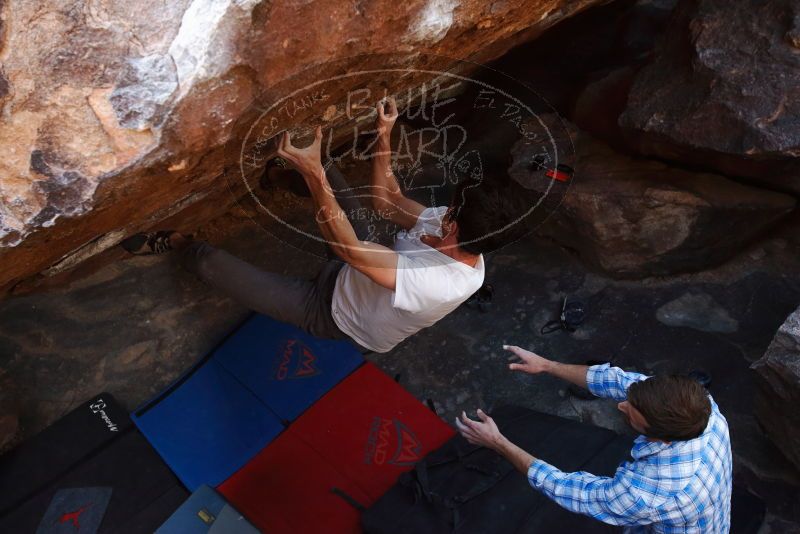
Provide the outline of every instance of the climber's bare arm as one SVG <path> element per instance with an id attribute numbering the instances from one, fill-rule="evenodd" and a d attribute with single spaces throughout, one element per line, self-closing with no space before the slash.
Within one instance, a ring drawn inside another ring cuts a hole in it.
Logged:
<path id="1" fill-rule="evenodd" d="M 406 197 L 401 190 L 396 178 L 391 170 L 391 152 L 390 139 L 392 128 L 398 116 L 396 104 L 394 98 L 389 98 L 384 102 L 379 102 L 377 106 L 377 140 L 372 157 L 371 195 L 373 208 L 378 213 L 406 230 L 411 229 L 416 223 L 419 216 L 426 207 L 421 204 Z"/>
<path id="2" fill-rule="evenodd" d="M 320 159 L 320 150 L 322 135 L 321 127 L 317 127 L 314 142 L 307 148 L 299 149 L 291 145 L 291 140 L 288 132 L 283 133 L 279 144 L 278 155 L 289 161 L 303 176 L 311 192 L 315 207 L 316 220 L 324 237 L 339 258 L 351 265 L 378 284 L 392 290 L 396 288 L 396 270 L 398 259 L 397 253 L 390 249 L 368 241 L 360 241 L 345 213 L 339 205 L 331 189 Z"/>

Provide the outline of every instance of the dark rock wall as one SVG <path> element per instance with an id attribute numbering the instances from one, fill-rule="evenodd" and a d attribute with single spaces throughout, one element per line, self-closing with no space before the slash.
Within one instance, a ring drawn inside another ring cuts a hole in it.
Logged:
<path id="1" fill-rule="evenodd" d="M 800 30 L 800 4 L 794 0 L 746 0 L 733 2 L 726 0 L 687 0 L 679 3 L 654 61 L 637 75 L 630 92 L 627 106 L 620 119 L 632 145 L 645 153 L 749 179 L 768 186 L 800 193 L 800 50 L 796 36 Z"/>
<path id="2" fill-rule="evenodd" d="M 656 2 L 643 0 L 600 5 L 547 31 L 539 40 L 511 51 L 495 64 L 534 89 L 575 125 L 569 128 L 575 150 L 575 176 L 561 207 L 538 232 L 569 248 L 594 267 L 616 277 L 646 277 L 701 270 L 725 261 L 769 233 L 795 209 L 798 194 L 800 119 L 795 108 L 800 99 L 800 54 L 791 40 L 798 4 L 785 1 L 734 2 L 690 0 Z M 508 134 L 503 141 L 514 147 L 511 172 L 521 183 L 531 179 L 536 144 Z M 761 120 L 768 109 L 769 120 Z"/>
<path id="3" fill-rule="evenodd" d="M 800 468 L 800 396 L 800 309 L 790 315 L 779 329 L 764 356 L 751 367 L 755 371 L 758 390 L 756 398 L 756 412 L 760 421 L 768 435 L 787 458 Z"/>

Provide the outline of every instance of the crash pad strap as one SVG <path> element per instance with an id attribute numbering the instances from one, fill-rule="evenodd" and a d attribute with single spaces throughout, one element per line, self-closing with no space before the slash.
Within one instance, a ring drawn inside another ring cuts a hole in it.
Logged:
<path id="1" fill-rule="evenodd" d="M 353 497 L 343 490 L 337 487 L 332 487 L 331 492 L 344 500 L 354 508 L 360 512 L 362 512 L 367 508 Z"/>

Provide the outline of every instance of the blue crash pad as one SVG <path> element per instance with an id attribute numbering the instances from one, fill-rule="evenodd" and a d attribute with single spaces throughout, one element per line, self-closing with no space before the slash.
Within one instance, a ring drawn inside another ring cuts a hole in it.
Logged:
<path id="1" fill-rule="evenodd" d="M 210 358 L 182 377 L 159 396 L 132 414 L 134 422 L 184 484 L 192 491 L 203 484 L 218 485 L 240 468 L 283 430 L 283 425 L 278 417 L 216 361 Z"/>
<path id="2" fill-rule="evenodd" d="M 351 342 L 318 339 L 290 325 L 279 322 L 262 315 L 254 315 L 221 346 L 215 351 L 213 359 L 223 366 L 258 397 L 276 414 L 287 423 L 293 421 L 327 392 L 362 364 L 364 358 Z"/>
<path id="3" fill-rule="evenodd" d="M 206 484 L 198 488 L 173 514 L 154 534 L 259 534 L 258 530 L 249 522 L 218 493 Z"/>

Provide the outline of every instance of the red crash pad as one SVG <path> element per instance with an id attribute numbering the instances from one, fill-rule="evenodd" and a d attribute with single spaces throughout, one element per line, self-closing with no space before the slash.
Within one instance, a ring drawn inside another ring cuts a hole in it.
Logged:
<path id="1" fill-rule="evenodd" d="M 302 440 L 330 464 L 359 486 L 370 499 L 364 504 L 370 505 L 387 491 L 394 484 L 401 473 L 410 469 L 429 452 L 438 448 L 454 435 L 454 431 L 430 410 L 374 365 L 368 362 L 330 391 L 293 423 L 286 432 Z"/>
<path id="2" fill-rule="evenodd" d="M 262 531 L 272 534 L 321 534 L 336 533 L 349 534 L 362 532 L 359 525 L 360 513 L 355 506 L 366 503 L 367 497 L 357 486 L 327 462 L 310 447 L 296 437 L 285 432 L 258 454 L 248 463 L 217 488 L 226 499 Z"/>

